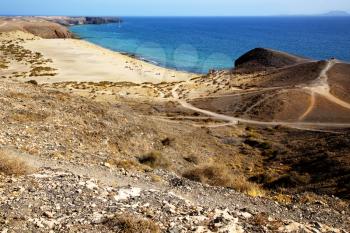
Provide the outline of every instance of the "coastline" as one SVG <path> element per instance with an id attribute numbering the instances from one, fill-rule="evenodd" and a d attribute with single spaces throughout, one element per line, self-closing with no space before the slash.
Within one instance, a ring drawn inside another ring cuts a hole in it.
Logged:
<path id="1" fill-rule="evenodd" d="M 76 33 L 69 30 L 72 34 L 74 40 L 75 39 L 85 41 L 95 45 L 106 49 L 129 57 L 135 59 L 152 64 L 166 69 L 173 70 L 179 72 L 183 72 L 191 74 L 200 75 L 205 75 L 206 73 L 197 72 L 193 71 L 189 71 L 184 69 L 177 69 L 176 67 L 168 65 L 164 65 L 156 61 L 151 60 L 141 56 L 135 53 L 119 50 L 106 47 L 107 46 L 100 45 L 86 39 L 85 38 L 80 36 Z M 76 26 L 78 25 L 73 25 Z M 68 29 L 70 28 L 69 26 Z"/>
<path id="2" fill-rule="evenodd" d="M 125 54 L 103 47 L 82 39 L 36 39 L 38 40 L 27 41 L 23 44 L 25 48 L 33 51 L 42 53 L 44 56 L 53 60 L 53 65 L 58 72 L 56 76 L 50 77 L 40 77 L 37 81 L 41 83 L 51 83 L 75 81 L 80 82 L 84 81 L 91 82 L 99 82 L 104 81 L 119 82 L 128 81 L 126 82 L 141 83 L 148 82 L 152 83 L 171 82 L 185 81 L 199 75 L 194 73 L 179 71 L 163 67 L 144 60 L 129 54 Z"/>
<path id="3" fill-rule="evenodd" d="M 34 53 L 40 54 L 50 61 L 46 68 L 43 63 L 40 67 L 44 69 L 49 68 L 55 71 L 48 75 L 43 74 L 37 77 L 29 77 L 40 83 L 77 82 L 123 82 L 142 83 L 146 82 L 155 83 L 184 81 L 200 75 L 200 74 L 177 70 L 162 66 L 139 56 L 135 54 L 125 53 L 107 48 L 83 39 L 78 35 L 72 33 L 69 26 L 58 23 L 63 20 L 68 22 L 72 18 L 62 17 L 20 17 L 15 19 L 7 18 L 0 18 L 0 30 L 1 34 L 0 39 L 8 41 L 17 40 L 18 45 Z M 16 72 L 29 73 L 34 68 L 29 64 L 23 64 L 23 62 L 15 61 L 9 64 L 9 70 L 16 70 Z M 74 20 L 80 20 L 80 18 L 74 18 Z"/>

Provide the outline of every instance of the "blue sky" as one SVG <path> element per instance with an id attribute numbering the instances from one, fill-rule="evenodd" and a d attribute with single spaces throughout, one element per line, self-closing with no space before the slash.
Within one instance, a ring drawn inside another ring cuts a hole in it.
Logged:
<path id="1" fill-rule="evenodd" d="M 350 11 L 350 0 L 242 0 L 171 0 L 173 1 L 165 0 L 1 0 L 0 7 L 0 15 L 92 15 L 131 16 L 236 16 L 267 15 L 294 14 L 315 14 L 327 12 L 331 10 L 341 10 Z"/>

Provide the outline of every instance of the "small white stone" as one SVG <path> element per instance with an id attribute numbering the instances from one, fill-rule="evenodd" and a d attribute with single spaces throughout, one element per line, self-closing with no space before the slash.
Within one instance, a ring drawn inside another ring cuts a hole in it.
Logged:
<path id="1" fill-rule="evenodd" d="M 103 223 L 104 219 L 104 215 L 95 212 L 93 215 L 92 219 L 92 223 L 95 224 L 99 224 Z"/>
<path id="2" fill-rule="evenodd" d="M 132 197 L 136 197 L 140 196 L 141 190 L 140 188 L 132 187 L 134 188 L 126 189 L 121 189 L 118 191 L 118 195 L 115 195 L 114 198 L 116 201 L 125 200 L 126 200 Z"/>
<path id="3" fill-rule="evenodd" d="M 252 216 L 250 213 L 246 212 L 242 212 L 241 215 L 242 216 L 247 219 L 251 218 Z"/>
<path id="4" fill-rule="evenodd" d="M 87 181 L 86 183 L 86 187 L 91 190 L 97 189 L 98 187 L 95 183 L 91 181 Z"/>

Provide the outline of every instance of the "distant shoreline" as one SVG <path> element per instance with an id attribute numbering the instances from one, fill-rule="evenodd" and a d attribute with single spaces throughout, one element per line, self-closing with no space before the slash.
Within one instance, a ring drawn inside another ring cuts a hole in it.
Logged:
<path id="1" fill-rule="evenodd" d="M 141 61 L 172 70 L 200 74 L 205 74 L 211 70 L 225 70 L 233 68 L 234 60 L 246 51 L 258 47 L 270 48 L 319 60 L 335 57 L 340 60 L 350 61 L 349 55 L 345 52 L 350 47 L 350 43 L 346 40 L 346 29 L 350 24 L 349 16 L 265 16 L 245 17 L 241 16 L 231 17 L 223 16 L 216 19 L 212 17 L 127 17 L 120 18 L 121 29 L 115 28 L 119 25 L 105 20 L 117 20 L 105 18 L 103 24 L 111 24 L 111 26 L 96 26 L 80 25 L 81 20 L 88 20 L 84 17 L 73 18 L 56 16 L 58 17 L 42 17 L 34 18 L 28 17 L 10 18 L 0 18 L 0 31 L 20 30 L 31 33 L 40 37 L 49 39 L 56 38 L 72 38 L 84 40 L 114 52 L 122 54 Z M 148 48 L 147 42 L 151 42 L 157 47 Z M 78 22 L 73 26 L 66 22 Z M 282 29 L 288 34 L 279 33 Z M 339 25 L 339 27 L 333 27 L 329 25 Z M 103 19 L 96 17 L 98 21 Z"/>
<path id="2" fill-rule="evenodd" d="M 119 53 L 120 54 L 131 58 L 134 59 L 151 64 L 159 67 L 175 71 L 180 72 L 182 72 L 192 74 L 203 75 L 207 73 L 202 73 L 196 72 L 194 71 L 190 72 L 186 70 L 178 69 L 174 67 L 165 65 L 163 65 L 160 63 L 143 57 L 134 53 L 127 52 L 119 50 L 117 50 L 102 46 L 98 44 L 92 42 L 80 37 L 76 38 L 73 39 L 75 39 L 84 41 L 90 43 L 94 44 L 94 45 L 108 50 L 115 53 Z M 74 32 L 73 35 L 75 35 Z"/>
<path id="3" fill-rule="evenodd" d="M 170 69 L 130 56 L 103 47 L 82 39 L 37 39 L 27 41 L 23 43 L 24 47 L 28 50 L 38 52 L 54 61 L 52 65 L 58 71 L 56 75 L 51 77 L 39 77 L 36 81 L 40 83 L 80 82 L 119 82 L 144 83 L 148 82 L 151 83 L 174 82 L 185 81 L 199 75 L 188 72 L 183 72 Z M 19 37 L 15 35 L 12 37 Z"/>
<path id="4" fill-rule="evenodd" d="M 156 61 L 158 65 L 168 68 L 201 74 L 206 73 L 211 69 L 224 70 L 233 68 L 234 60 L 246 51 L 258 47 L 269 48 L 320 60 L 332 57 L 342 60 L 350 61 L 350 57 L 346 52 L 350 46 L 346 36 L 346 29 L 350 24 L 350 17 L 334 17 L 328 16 L 302 17 L 281 16 L 267 17 L 222 17 L 218 18 L 206 17 L 124 17 L 120 29 L 117 24 L 96 26 L 92 25 L 74 26 L 70 30 L 83 37 L 83 39 L 114 51 L 124 53 L 149 62 Z"/>
<path id="5" fill-rule="evenodd" d="M 182 69 L 179 69 L 175 67 L 167 65 L 164 65 L 156 61 L 142 57 L 142 56 L 135 53 L 128 52 L 120 50 L 113 49 L 93 42 L 88 40 L 85 38 L 69 30 L 70 31 L 74 37 L 74 39 L 82 40 L 93 44 L 95 45 L 111 51 L 111 52 L 115 52 L 128 57 L 151 64 L 157 66 L 167 69 L 176 71 L 181 72 L 185 72 L 185 73 L 202 75 L 206 74 L 205 72 L 201 73 L 202 72 L 190 71 Z M 73 25 L 68 27 L 68 29 L 70 29 L 70 27 L 74 27 L 85 26 L 83 25 Z M 112 24 L 114 23 L 110 23 L 108 24 Z"/>

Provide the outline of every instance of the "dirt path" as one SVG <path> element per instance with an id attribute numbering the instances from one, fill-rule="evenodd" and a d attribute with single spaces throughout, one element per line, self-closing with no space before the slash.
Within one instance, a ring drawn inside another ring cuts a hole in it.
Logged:
<path id="1" fill-rule="evenodd" d="M 171 92 L 174 99 L 176 101 L 183 107 L 187 109 L 207 115 L 213 117 L 214 119 L 221 120 L 225 121 L 229 123 L 229 125 L 236 125 L 240 123 L 244 123 L 256 125 L 267 126 L 276 126 L 281 125 L 289 127 L 303 130 L 320 131 L 319 129 L 314 129 L 315 127 L 334 128 L 350 128 L 350 123 L 336 123 L 326 122 L 322 123 L 316 122 L 289 122 L 279 121 L 269 122 L 252 120 L 225 115 L 198 108 L 194 106 L 186 101 L 179 98 L 177 91 L 178 89 L 184 83 L 180 83 L 175 85 Z M 324 87 L 324 83 L 323 79 L 327 72 L 332 66 L 327 64 L 326 68 L 322 71 L 319 77 L 320 81 L 318 80 L 316 81 L 320 82 Z M 220 127 L 223 125 L 219 125 L 216 127 Z"/>
<path id="2" fill-rule="evenodd" d="M 299 118 L 300 121 L 304 120 L 312 111 L 314 109 L 315 103 L 316 102 L 315 99 L 315 93 L 313 92 L 311 92 L 310 103 L 307 109 L 306 110 Z"/>
<path id="3" fill-rule="evenodd" d="M 283 87 L 273 87 L 269 88 L 259 88 L 259 90 L 252 89 L 244 90 L 244 93 L 242 89 L 236 88 L 235 88 L 231 90 L 236 90 L 242 92 L 240 93 L 232 94 L 214 95 L 205 96 L 195 97 L 192 99 L 206 99 L 215 98 L 230 97 L 234 97 L 238 96 L 251 94 L 255 94 L 272 90 L 277 90 L 285 88 Z"/>
<path id="4" fill-rule="evenodd" d="M 328 76 L 327 74 L 330 69 L 333 68 L 334 65 L 338 63 L 338 61 L 334 60 L 330 60 L 332 61 L 328 61 L 326 66 L 321 72 L 319 76 L 311 86 L 305 88 L 311 91 L 311 93 L 316 93 L 324 97 L 328 100 L 336 104 L 345 108 L 350 109 L 350 103 L 347 102 L 342 100 L 331 94 L 330 89 L 330 87 L 328 83 Z"/>
<path id="5" fill-rule="evenodd" d="M 211 116 L 219 120 L 221 120 L 229 122 L 233 124 L 238 124 L 237 118 L 229 116 L 216 113 L 206 110 L 195 107 L 187 102 L 183 100 L 179 99 L 179 96 L 177 92 L 176 92 L 179 87 L 182 84 L 177 84 L 172 90 L 172 95 L 178 103 L 180 103 L 182 107 L 192 110 L 196 112 L 199 112 L 206 115 Z"/>

